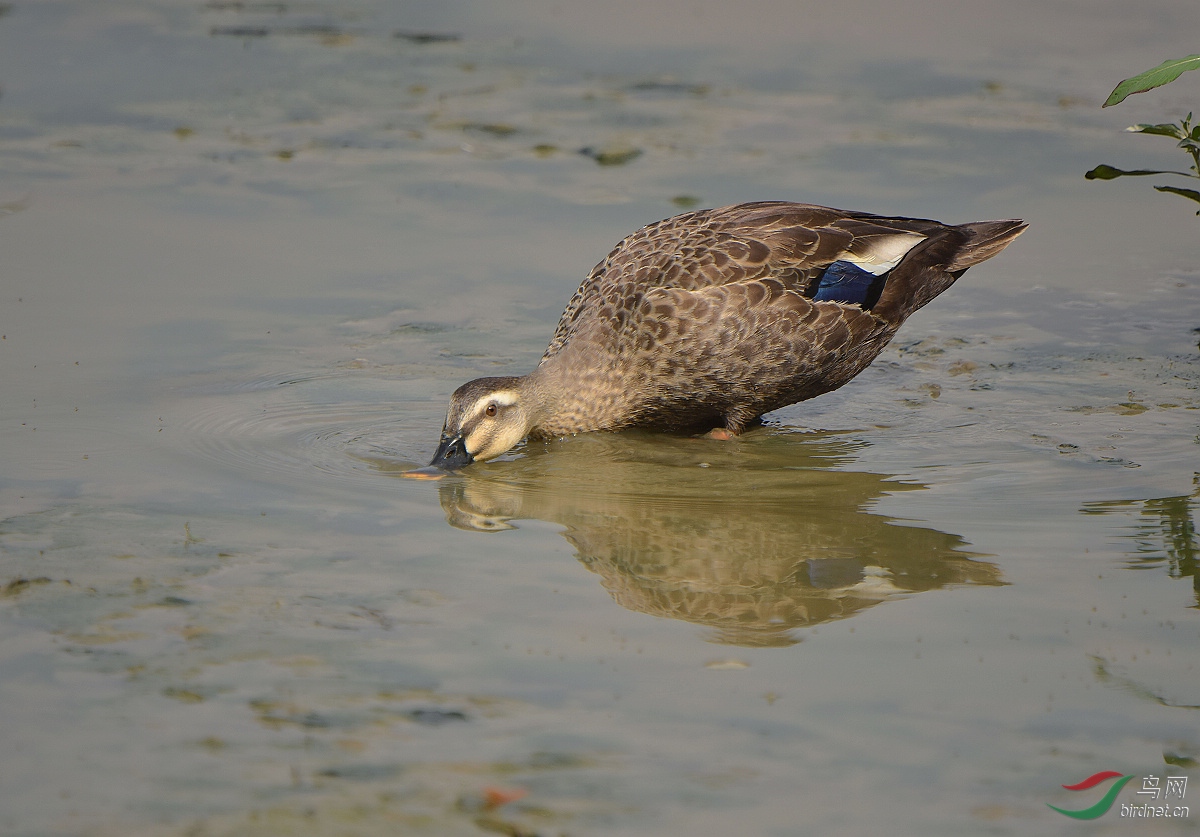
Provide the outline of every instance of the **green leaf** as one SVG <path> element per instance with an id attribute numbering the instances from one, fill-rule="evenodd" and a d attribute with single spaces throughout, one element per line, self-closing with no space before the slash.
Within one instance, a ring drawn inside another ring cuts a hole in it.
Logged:
<path id="1" fill-rule="evenodd" d="M 1186 189 L 1170 186 L 1154 186 L 1155 189 L 1161 192 L 1167 192 L 1179 195 L 1194 201 L 1200 203 L 1200 191 L 1190 189 Z"/>
<path id="2" fill-rule="evenodd" d="M 1186 135 L 1179 125 L 1172 123 L 1164 123 L 1162 124 L 1137 124 L 1126 129 L 1126 131 L 1147 134 L 1168 136 L 1177 139 L 1183 139 Z"/>
<path id="3" fill-rule="evenodd" d="M 1144 92 L 1174 81 L 1185 71 L 1200 69 L 1200 53 L 1180 59 L 1169 60 L 1155 68 L 1126 79 L 1119 83 L 1101 107 L 1106 107 L 1117 104 L 1132 94 Z"/>
<path id="4" fill-rule="evenodd" d="M 1186 176 L 1192 176 L 1182 172 L 1154 170 L 1123 170 L 1103 164 L 1085 173 L 1085 178 L 1089 180 L 1112 180 L 1124 176 L 1149 176 L 1165 174 L 1182 174 Z"/>

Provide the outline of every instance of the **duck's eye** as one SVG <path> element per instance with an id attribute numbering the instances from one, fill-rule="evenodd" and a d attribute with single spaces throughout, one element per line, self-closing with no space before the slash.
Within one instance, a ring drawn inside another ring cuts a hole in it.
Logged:
<path id="1" fill-rule="evenodd" d="M 491 418 L 496 416 L 498 411 L 496 403 L 489 403 L 486 407 L 484 412 L 487 417 Z"/>

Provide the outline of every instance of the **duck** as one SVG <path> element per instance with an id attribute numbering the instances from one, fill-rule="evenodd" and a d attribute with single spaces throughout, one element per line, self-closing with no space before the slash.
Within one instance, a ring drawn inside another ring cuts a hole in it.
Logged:
<path id="1" fill-rule="evenodd" d="M 764 201 L 686 212 L 651 224 L 624 238 L 589 273 L 570 300 L 537 367 L 527 375 L 476 378 L 452 393 L 438 448 L 425 472 L 445 473 L 500 456 L 527 439 L 551 439 L 582 433 L 635 428 L 729 439 L 739 435 L 769 412 L 840 388 L 864 370 L 888 344 L 908 317 L 950 287 L 965 271 L 997 255 L 1028 227 L 1019 219 L 949 225 L 926 219 L 884 216 L 784 201 Z"/>

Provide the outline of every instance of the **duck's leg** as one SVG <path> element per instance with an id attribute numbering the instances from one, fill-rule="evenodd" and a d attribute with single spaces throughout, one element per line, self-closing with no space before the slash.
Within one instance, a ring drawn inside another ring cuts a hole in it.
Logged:
<path id="1" fill-rule="evenodd" d="M 705 436 L 714 440 L 727 441 L 739 436 L 746 428 L 748 424 L 757 423 L 758 416 L 753 414 L 745 415 L 734 413 L 725 415 L 725 426 L 716 428 L 710 431 Z"/>

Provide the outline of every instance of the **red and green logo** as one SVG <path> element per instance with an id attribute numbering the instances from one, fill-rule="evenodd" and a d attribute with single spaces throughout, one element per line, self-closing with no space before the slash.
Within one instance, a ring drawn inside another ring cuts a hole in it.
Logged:
<path id="1" fill-rule="evenodd" d="M 1086 791 L 1111 779 L 1117 779 L 1100 800 L 1090 807 L 1079 810 L 1070 810 L 1057 807 L 1047 803 L 1050 808 L 1066 816 L 1080 820 L 1089 820 L 1098 818 L 1107 812 L 1113 805 L 1119 793 L 1134 776 L 1125 775 L 1115 771 L 1101 771 L 1073 785 L 1062 785 L 1064 789 L 1071 791 Z"/>

